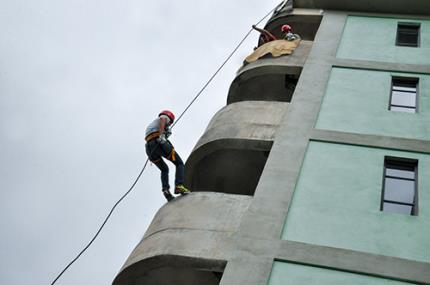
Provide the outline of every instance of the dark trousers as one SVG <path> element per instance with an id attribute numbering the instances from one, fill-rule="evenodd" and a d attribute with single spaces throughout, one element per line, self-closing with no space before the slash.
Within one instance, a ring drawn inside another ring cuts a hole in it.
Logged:
<path id="1" fill-rule="evenodd" d="M 150 161 L 156 165 L 161 171 L 161 175 L 162 189 L 170 189 L 169 180 L 169 170 L 168 166 L 162 158 L 163 157 L 170 161 L 176 166 L 175 185 L 184 184 L 184 164 L 182 160 L 175 150 L 172 144 L 168 141 L 163 144 L 159 143 L 154 139 L 146 143 L 146 152 L 148 156 Z"/>

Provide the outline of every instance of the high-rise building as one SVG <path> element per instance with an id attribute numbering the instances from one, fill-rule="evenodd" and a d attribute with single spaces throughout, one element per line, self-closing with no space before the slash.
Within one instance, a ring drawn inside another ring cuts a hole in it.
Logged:
<path id="1" fill-rule="evenodd" d="M 295 0 L 289 1 L 274 13 L 264 28 L 281 38 L 281 26 L 288 23 L 302 40 L 292 54 L 276 57 L 266 55 L 241 67 L 231 85 L 226 106 L 215 115 L 187 161 L 186 167 L 187 183 L 194 192 L 165 205 L 159 210 L 141 242 L 136 247 L 114 281 L 113 285 L 168 284 L 182 285 L 207 284 L 237 285 L 284 284 L 304 285 L 363 284 L 377 285 L 430 284 L 430 0 Z"/>

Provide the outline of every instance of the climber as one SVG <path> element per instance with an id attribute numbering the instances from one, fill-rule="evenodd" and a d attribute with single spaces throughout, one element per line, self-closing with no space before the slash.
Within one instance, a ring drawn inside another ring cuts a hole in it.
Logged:
<path id="1" fill-rule="evenodd" d="M 283 36 L 282 39 L 289 40 L 287 41 L 292 41 L 297 39 L 301 39 L 299 35 L 295 34 L 292 33 L 292 29 L 290 25 L 284 24 L 281 28 L 281 32 Z M 265 29 L 261 29 L 253 25 L 252 28 L 261 33 L 261 36 L 263 40 L 263 44 L 268 43 L 268 42 L 278 40 L 278 38 L 274 35 Z"/>
<path id="2" fill-rule="evenodd" d="M 301 37 L 297 34 L 292 33 L 292 29 L 290 25 L 286 24 L 284 24 L 283 26 L 282 24 L 281 30 L 284 35 L 283 39 L 284 39 L 288 41 L 292 41 L 297 39 L 301 39 Z"/>
<path id="3" fill-rule="evenodd" d="M 168 166 L 162 158 L 163 157 L 169 160 L 176 166 L 175 183 L 175 188 L 174 193 L 184 195 L 190 192 L 183 184 L 184 182 L 184 163 L 168 139 L 171 134 L 171 127 L 175 118 L 174 114 L 167 110 L 163 110 L 158 116 L 147 128 L 145 133 L 146 147 L 146 152 L 150 161 L 156 165 L 160 169 L 161 173 L 162 192 L 167 200 L 170 201 L 175 197 L 170 193 L 169 176 L 169 170 Z"/>

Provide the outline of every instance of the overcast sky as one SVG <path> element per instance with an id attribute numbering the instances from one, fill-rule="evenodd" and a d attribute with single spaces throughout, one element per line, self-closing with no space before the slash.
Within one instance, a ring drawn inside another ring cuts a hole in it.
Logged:
<path id="1" fill-rule="evenodd" d="M 235 0 L 202 1 L 72 0 L 0 0 L 0 228 L 1 232 L 0 255 L 0 284 L 50 284 L 63 267 L 75 256 L 92 237 L 116 200 L 125 193 L 138 174 L 146 158 L 144 147 L 144 130 L 162 109 L 170 109 L 178 115 L 249 29 L 256 22 L 281 1 Z M 57 284 L 71 285 L 82 284 L 102 285 L 111 283 L 126 259 L 142 237 L 155 213 L 165 201 L 160 189 L 159 170 L 152 165 L 146 171 L 134 190 L 118 208 L 95 243 L 63 276 Z M 256 44 L 258 35 L 255 32 L 175 128 L 171 139 L 182 158 L 186 159 L 215 112 L 225 105 L 228 89 L 242 61 Z M 170 164 L 172 183 L 174 166 Z"/>

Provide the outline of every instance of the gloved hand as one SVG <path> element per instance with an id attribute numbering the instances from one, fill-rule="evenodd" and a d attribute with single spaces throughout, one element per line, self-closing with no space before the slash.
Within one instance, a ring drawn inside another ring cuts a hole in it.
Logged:
<path id="1" fill-rule="evenodd" d="M 167 139 L 165 134 L 164 133 L 162 134 L 157 138 L 157 142 L 161 144 L 163 144 L 167 142 Z"/>
<path id="2" fill-rule="evenodd" d="M 170 137 L 170 136 L 172 133 L 171 128 L 169 127 L 165 129 L 167 130 L 165 132 L 166 138 Z"/>

